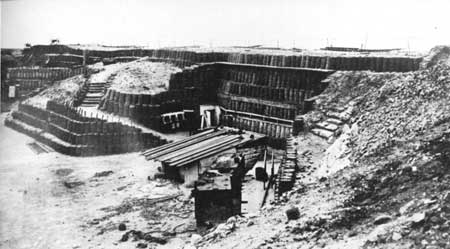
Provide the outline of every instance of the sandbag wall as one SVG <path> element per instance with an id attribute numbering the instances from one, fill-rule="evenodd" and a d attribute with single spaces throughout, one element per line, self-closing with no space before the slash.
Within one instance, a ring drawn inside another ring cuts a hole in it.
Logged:
<path id="1" fill-rule="evenodd" d="M 330 55 L 279 55 L 261 54 L 239 53 L 230 53 L 226 61 L 234 63 L 268 65 L 272 66 L 285 67 L 315 68 L 335 70 L 369 70 L 379 72 L 405 72 L 418 70 L 422 57 L 393 56 L 389 57 L 377 56 L 366 56 Z"/>
<path id="2" fill-rule="evenodd" d="M 219 76 L 218 71 L 218 67 L 216 63 L 212 63 L 208 64 L 198 65 L 186 68 L 182 71 L 171 75 L 169 82 L 169 91 L 180 90 L 189 88 L 193 88 L 197 90 L 200 94 L 199 98 L 200 103 L 217 103 L 217 95 L 219 84 L 218 78 Z"/>
<path id="3" fill-rule="evenodd" d="M 331 70 L 286 68 L 240 64 L 217 63 L 220 80 L 218 94 L 218 104 L 225 108 L 222 121 L 224 125 L 230 126 L 265 134 L 269 136 L 269 144 L 279 148 L 283 147 L 285 143 L 285 138 L 291 135 L 292 131 L 292 121 L 296 115 L 304 111 L 304 103 L 305 99 L 321 93 L 326 86 L 320 82 L 334 71 Z"/>
<path id="4" fill-rule="evenodd" d="M 21 93 L 30 91 L 50 85 L 53 81 L 49 80 L 41 79 L 15 79 L 12 81 L 9 82 L 14 84 L 12 85 L 18 85 L 18 89 Z"/>
<path id="5" fill-rule="evenodd" d="M 117 50 L 88 50 L 87 52 L 89 56 L 104 58 L 121 57 L 139 57 L 150 56 L 153 50 L 135 49 L 121 49 Z"/>
<path id="6" fill-rule="evenodd" d="M 200 92 L 200 103 L 216 103 L 224 108 L 221 122 L 225 125 L 244 129 L 268 135 L 282 145 L 282 140 L 291 134 L 292 128 L 292 121 L 297 114 L 302 113 L 304 100 L 321 92 L 325 86 L 320 82 L 334 71 L 329 70 L 284 68 L 265 66 L 261 66 L 242 64 L 220 63 L 210 63 L 191 67 L 172 75 L 169 86 L 169 90 L 182 89 L 189 87 L 196 87 Z"/>
<path id="7" fill-rule="evenodd" d="M 227 61 L 228 53 L 222 52 L 199 52 L 184 50 L 177 50 L 161 49 L 156 50 L 152 50 L 150 57 L 156 60 L 160 60 L 172 63 L 180 67 L 184 67 L 194 65 L 192 64 L 205 63 L 215 62 L 222 61 Z"/>
<path id="8" fill-rule="evenodd" d="M 156 94 L 143 94 L 123 93 L 113 89 L 108 89 L 107 92 L 99 105 L 99 109 L 111 113 L 121 116 L 130 118 L 150 128 L 160 130 L 161 114 L 181 111 L 185 109 L 198 109 L 199 103 L 199 95 L 200 93 L 196 88 L 188 87 L 189 88 L 176 89 Z"/>
<path id="9" fill-rule="evenodd" d="M 68 54 L 46 54 L 44 58 L 46 59 L 45 62 L 45 66 L 48 67 L 67 67 L 72 68 L 82 66 L 83 64 L 84 57 L 82 55 Z M 102 59 L 98 58 L 100 57 L 86 56 L 86 63 L 87 65 L 95 63 L 100 61 Z"/>
<path id="10" fill-rule="evenodd" d="M 240 52 L 211 52 L 191 51 L 184 49 L 129 49 L 109 50 L 87 50 L 87 56 L 95 58 L 132 57 L 142 57 L 147 56 L 156 61 L 173 63 L 178 66 L 183 67 L 189 66 L 200 63 L 219 62 L 226 62 L 244 64 L 266 65 L 271 66 L 286 67 L 317 68 L 335 70 L 369 70 L 379 72 L 402 72 L 418 70 L 423 57 L 405 56 L 404 55 L 372 54 L 367 55 L 359 53 L 341 54 L 337 53 L 329 54 L 311 54 L 299 53 L 292 55 L 269 54 L 262 51 L 258 53 L 252 52 L 238 53 Z M 62 45 L 38 45 L 31 48 L 27 53 L 31 53 L 35 56 L 39 56 L 43 54 L 59 54 L 68 53 L 74 55 L 83 55 L 82 49 L 75 49 Z"/>
<path id="11" fill-rule="evenodd" d="M 423 57 L 393 56 L 379 56 L 353 55 L 308 55 L 304 54 L 298 55 L 275 55 L 271 54 L 220 52 L 199 52 L 183 50 L 152 50 L 151 58 L 158 59 L 165 61 L 174 63 L 182 67 L 189 66 L 198 63 L 221 62 L 227 62 L 241 64 L 245 64 L 264 65 L 282 67 L 311 68 L 338 70 L 369 70 L 379 72 L 405 72 L 418 70 Z"/>
<path id="12" fill-rule="evenodd" d="M 41 79 L 54 81 L 55 80 L 60 80 L 74 76 L 80 74 L 84 73 L 84 68 L 80 67 L 71 69 L 72 68 L 51 68 L 29 67 L 17 67 L 15 68 L 9 68 L 7 74 L 7 78 L 11 80 L 14 79 Z"/>
<path id="13" fill-rule="evenodd" d="M 303 110 L 303 103 L 305 99 L 318 94 L 323 91 L 324 87 L 320 82 L 329 75 L 333 71 L 323 70 L 289 69 L 284 68 L 257 66 L 241 64 L 240 65 L 232 64 L 219 63 L 220 80 L 219 97 L 218 95 L 219 102 L 224 108 L 243 112 L 247 112 L 289 120 L 292 120 L 295 116 Z"/>
<path id="14" fill-rule="evenodd" d="M 18 112 L 13 112 L 12 117 L 18 120 L 41 130 L 41 132 L 30 132 L 12 121 L 4 122 L 15 128 L 19 128 L 19 130 L 26 133 L 47 144 L 59 152 L 74 156 L 85 156 L 113 154 L 137 151 L 147 148 L 155 147 L 168 142 L 150 133 L 142 133 L 140 129 L 116 122 L 108 122 L 100 119 L 83 117 L 77 110 L 51 101 L 47 102 L 47 109 L 43 110 L 29 105 L 20 104 Z M 59 139 L 52 139 L 44 133 L 51 134 Z"/>
<path id="15" fill-rule="evenodd" d="M 7 72 L 7 80 L 10 85 L 18 85 L 19 92 L 24 91 L 30 91 L 50 84 L 55 81 L 60 80 L 84 73 L 85 71 L 84 67 L 72 68 L 52 68 L 30 67 L 19 67 L 15 68 L 9 68 Z"/>
<path id="16" fill-rule="evenodd" d="M 379 72 L 405 72 L 418 70 L 423 57 L 393 56 L 340 55 L 308 55 L 304 54 L 298 55 L 275 55 L 271 54 L 216 52 L 198 52 L 182 50 L 153 50 L 150 57 L 152 58 L 174 63 L 182 67 L 189 66 L 198 63 L 221 62 L 227 62 L 241 64 L 245 64 L 264 65 L 282 67 L 311 68 L 338 70 L 369 70 Z"/>
<path id="17" fill-rule="evenodd" d="M 33 47 L 27 48 L 24 49 L 24 53 L 25 55 L 29 54 L 33 54 L 33 56 L 39 56 L 45 54 L 63 54 L 67 53 L 68 54 L 83 55 L 83 50 L 79 49 L 75 49 L 70 47 L 66 45 L 34 45 Z"/>

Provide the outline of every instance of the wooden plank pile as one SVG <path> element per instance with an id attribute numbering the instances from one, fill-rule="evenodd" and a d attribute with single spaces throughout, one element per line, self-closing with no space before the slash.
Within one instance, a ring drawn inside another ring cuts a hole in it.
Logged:
<path id="1" fill-rule="evenodd" d="M 298 171 L 297 158 L 297 150 L 294 137 L 289 137 L 286 142 L 286 147 L 285 154 L 282 159 L 282 161 L 278 170 L 277 176 L 275 182 L 275 201 L 279 201 L 279 200 L 283 193 L 287 192 L 287 191 L 291 190 L 295 183 L 296 177 L 296 172 Z"/>

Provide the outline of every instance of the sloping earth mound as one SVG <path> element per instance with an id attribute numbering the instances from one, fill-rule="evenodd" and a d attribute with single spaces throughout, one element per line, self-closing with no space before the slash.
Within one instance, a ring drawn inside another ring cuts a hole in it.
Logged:
<path id="1" fill-rule="evenodd" d="M 24 103 L 28 104 L 45 109 L 47 101 L 51 100 L 55 101 L 59 103 L 64 103 L 73 101 L 77 93 L 81 89 L 81 85 L 85 82 L 85 77 L 82 75 L 78 75 L 73 77 L 65 79 L 61 81 L 56 82 L 51 86 L 46 89 L 37 95 L 30 98 L 24 101 Z"/>
<path id="2" fill-rule="evenodd" d="M 168 63 L 151 62 L 143 59 L 141 60 L 129 63 L 120 69 L 109 79 L 111 82 L 111 88 L 123 92 L 145 94 L 154 94 L 168 90 L 170 75 L 176 72 L 181 71 L 181 69 Z"/>
<path id="3" fill-rule="evenodd" d="M 344 131 L 349 137 L 345 143 L 349 166 L 316 183 L 295 189 L 289 194 L 290 198 L 285 207 L 268 207 L 253 221 L 256 225 L 239 229 L 224 239 L 206 244 L 205 248 L 400 248 L 450 248 L 450 95 L 450 67 L 447 63 L 450 53 L 445 49 L 440 49 L 440 53 L 431 59 L 432 63 L 420 71 L 403 73 L 338 72 L 330 76 L 330 86 L 319 96 L 316 110 L 308 115 L 308 119 L 320 119 L 327 110 L 333 107 L 354 106 L 352 117 L 347 125 L 352 128 Z M 284 215 L 285 208 L 293 205 L 300 209 L 301 219 L 288 222 Z M 334 143 L 343 142 L 338 139 Z"/>
<path id="4" fill-rule="evenodd" d="M 425 57 L 421 64 L 421 68 L 424 69 L 428 68 L 440 63 L 443 64 L 450 65 L 450 47 L 448 46 L 436 46 L 430 51 L 429 55 Z"/>
<path id="5" fill-rule="evenodd" d="M 96 82 L 109 81 L 111 84 L 111 88 L 124 92 L 135 93 L 158 93 L 167 90 L 170 77 L 171 74 L 182 69 L 166 63 L 158 63 L 147 61 L 145 58 L 137 61 L 126 63 L 122 63 L 104 66 L 99 66 L 95 65 L 90 67 L 100 72 L 92 74 L 86 79 L 83 75 L 79 75 L 56 82 L 52 85 L 37 95 L 25 100 L 26 103 L 45 109 L 48 100 L 52 100 L 61 103 L 72 102 L 80 89 L 81 90 L 82 84 L 88 80 L 90 82 Z"/>

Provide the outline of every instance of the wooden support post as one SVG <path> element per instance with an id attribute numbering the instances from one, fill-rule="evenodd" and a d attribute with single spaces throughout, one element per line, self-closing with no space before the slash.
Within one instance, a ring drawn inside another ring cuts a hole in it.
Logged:
<path id="1" fill-rule="evenodd" d="M 264 154 L 264 172 L 267 173 L 267 169 L 266 171 L 267 165 L 267 160 L 266 162 L 267 158 L 267 149 L 266 147 Z M 266 189 L 265 185 L 265 181 L 263 181 L 263 187 L 264 191 Z"/>

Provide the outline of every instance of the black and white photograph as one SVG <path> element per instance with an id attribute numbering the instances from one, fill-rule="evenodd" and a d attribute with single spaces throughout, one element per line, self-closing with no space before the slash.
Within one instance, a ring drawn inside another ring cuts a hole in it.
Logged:
<path id="1" fill-rule="evenodd" d="M 450 249 L 450 2 L 445 0 L 118 0 L 0 0 L 1 17 L 0 192 L 0 249 L 360 249 Z"/>

